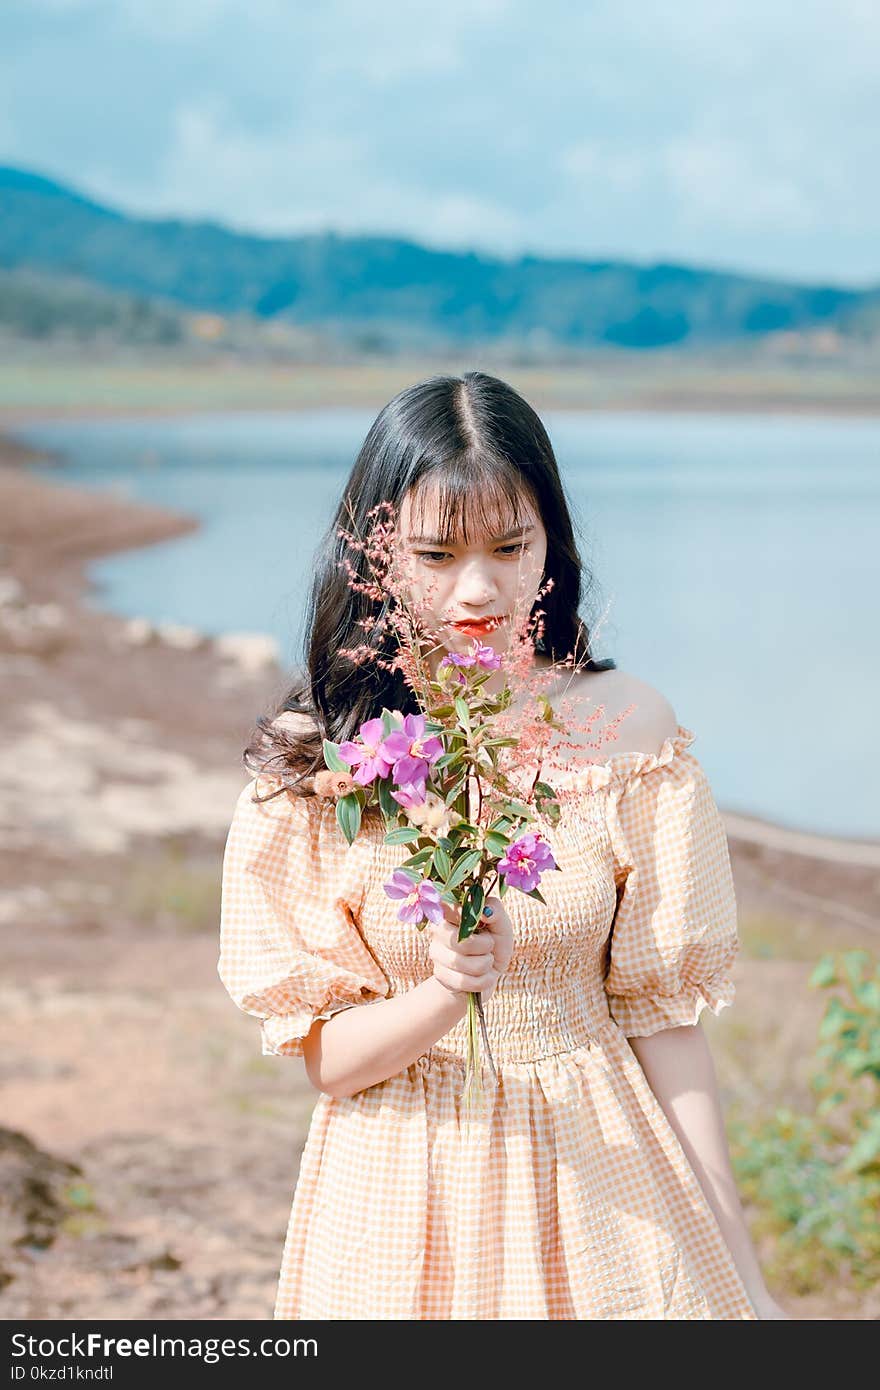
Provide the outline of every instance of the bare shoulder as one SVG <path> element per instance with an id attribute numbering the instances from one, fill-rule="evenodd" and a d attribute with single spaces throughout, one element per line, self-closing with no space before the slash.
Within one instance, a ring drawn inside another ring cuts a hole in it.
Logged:
<path id="1" fill-rule="evenodd" d="M 651 684 L 629 672 L 613 669 L 606 671 L 581 673 L 572 690 L 583 703 L 582 720 L 592 714 L 599 705 L 604 705 L 603 713 L 594 727 L 594 736 L 619 715 L 627 711 L 617 730 L 617 737 L 607 742 L 594 756 L 600 758 L 626 752 L 658 753 L 666 739 L 676 734 L 678 723 L 674 708 L 666 696 Z"/>

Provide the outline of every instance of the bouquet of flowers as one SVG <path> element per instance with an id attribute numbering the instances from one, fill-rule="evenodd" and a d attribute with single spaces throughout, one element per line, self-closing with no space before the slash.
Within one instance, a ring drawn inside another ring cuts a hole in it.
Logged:
<path id="1" fill-rule="evenodd" d="M 372 644 L 341 653 L 357 664 L 372 660 L 391 670 L 402 670 L 420 711 L 408 714 L 386 708 L 360 725 L 356 737 L 337 743 L 324 739 L 325 771 L 315 775 L 315 792 L 336 797 L 336 819 L 349 845 L 359 833 L 364 808 L 378 805 L 385 827 L 384 843 L 411 849 L 383 889 L 398 904 L 397 919 L 420 928 L 444 919 L 442 902 L 460 908 L 460 941 L 478 929 L 486 897 L 496 886 L 499 898 L 513 888 L 545 904 L 540 888 L 543 873 L 558 869 L 545 833 L 561 815 L 561 797 L 539 776 L 550 731 L 571 732 L 572 722 L 562 722 L 540 687 L 549 673 L 532 670 L 534 645 L 543 632 L 543 611 L 523 617 L 518 599 L 509 649 L 502 654 L 474 637 L 466 653 L 445 652 L 432 677 L 424 647 L 424 637 L 437 636 L 423 618 L 431 596 L 413 599 L 397 553 L 393 520 L 378 520 L 366 542 L 341 530 L 351 547 L 363 550 L 370 572 L 365 581 L 349 566 L 349 584 L 383 606 L 382 615 L 361 620 L 375 635 L 390 626 L 398 637 L 390 660 Z M 480 994 L 468 994 L 465 1102 L 467 1110 L 481 1102 L 480 1037 L 497 1082 Z M 523 686 L 532 686 L 536 715 L 508 715 L 514 696 Z M 505 669 L 505 685 L 493 695 L 484 689 L 492 671 Z M 551 679 L 572 662 L 569 657 L 554 668 Z M 601 708 L 582 726 L 588 733 Z"/>

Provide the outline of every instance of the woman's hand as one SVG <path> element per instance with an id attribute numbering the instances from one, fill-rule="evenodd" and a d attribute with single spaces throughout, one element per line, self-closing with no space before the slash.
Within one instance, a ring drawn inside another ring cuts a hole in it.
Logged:
<path id="1" fill-rule="evenodd" d="M 461 909 L 443 902 L 444 922 L 431 925 L 432 939 L 429 953 L 434 964 L 433 975 L 453 994 L 479 993 L 484 1004 L 491 996 L 501 975 L 509 966 L 514 946 L 513 927 L 499 897 L 486 897 L 480 923 L 469 937 L 459 941 Z M 492 909 L 491 916 L 485 916 L 486 906 Z"/>

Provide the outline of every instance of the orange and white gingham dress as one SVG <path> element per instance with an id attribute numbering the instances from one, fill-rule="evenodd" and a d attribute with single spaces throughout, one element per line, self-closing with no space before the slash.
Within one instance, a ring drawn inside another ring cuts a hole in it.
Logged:
<path id="1" fill-rule="evenodd" d="M 484 1010 L 499 1084 L 484 1066 L 484 1107 L 466 1133 L 461 1105 L 466 1034 L 463 1020 L 402 1072 L 344 1099 L 318 1094 L 296 1182 L 274 1307 L 275 1319 L 757 1319 L 726 1244 L 689 1162 L 626 1038 L 696 1021 L 706 1005 L 716 1014 L 735 997 L 731 969 L 738 948 L 737 915 L 726 836 L 706 775 L 688 748 L 696 736 L 679 724 L 657 754 L 624 752 L 547 777 L 553 785 L 578 788 L 547 835 L 561 871 L 545 873 L 540 887 L 547 906 L 512 889 L 503 899 L 516 933 L 515 955 Z M 252 802 L 253 780 L 243 789 L 235 809 L 224 855 L 219 975 L 236 1005 L 261 1020 L 262 1053 L 298 1057 L 312 1020 L 409 990 L 431 973 L 430 933 L 400 922 L 382 886 L 408 848 L 383 845 L 382 822 L 369 820 L 350 848 L 336 824 L 334 801 L 283 794 L 261 805 Z"/>

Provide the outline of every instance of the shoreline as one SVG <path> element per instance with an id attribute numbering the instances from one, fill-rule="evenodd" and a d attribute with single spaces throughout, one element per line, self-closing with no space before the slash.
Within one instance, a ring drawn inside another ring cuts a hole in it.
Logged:
<path id="1" fill-rule="evenodd" d="M 541 410 L 560 414 L 719 415 L 785 415 L 843 419 L 875 419 L 880 417 L 880 398 L 876 395 L 844 400 L 783 398 L 674 395 L 666 392 L 662 397 L 645 399 L 635 395 L 615 401 L 576 401 L 545 396 L 540 403 Z M 257 401 L 251 404 L 214 402 L 173 405 L 146 404 L 113 406 L 105 404 L 77 406 L 44 406 L 25 408 L 0 405 L 0 434 L 4 441 L 14 441 L 16 430 L 24 430 L 42 423 L 68 420 L 157 419 L 205 415 L 285 414 L 323 410 L 348 409 L 379 410 L 383 402 L 366 398 L 341 402 L 330 397 L 306 401 Z"/>
<path id="2" fill-rule="evenodd" d="M 0 351 L 0 430 L 24 428 L 48 419 L 145 418 L 178 415 L 291 411 L 347 408 L 377 413 L 395 394 L 417 380 L 475 370 L 507 379 L 541 412 L 615 414 L 752 415 L 876 419 L 880 413 L 880 353 L 863 349 L 840 354 L 804 344 L 800 349 L 742 344 L 705 353 L 596 351 L 573 360 L 517 361 L 485 351 L 335 361 L 241 356 L 233 352 L 130 352 L 100 348 L 84 359 L 79 353 L 40 346 L 11 355 Z"/>

